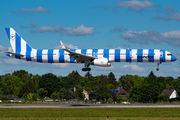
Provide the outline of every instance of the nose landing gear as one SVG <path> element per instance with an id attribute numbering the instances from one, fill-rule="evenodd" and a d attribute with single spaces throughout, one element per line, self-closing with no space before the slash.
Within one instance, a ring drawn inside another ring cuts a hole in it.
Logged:
<path id="1" fill-rule="evenodd" d="M 161 63 L 157 63 L 157 69 L 155 70 L 159 71 L 159 64 Z"/>

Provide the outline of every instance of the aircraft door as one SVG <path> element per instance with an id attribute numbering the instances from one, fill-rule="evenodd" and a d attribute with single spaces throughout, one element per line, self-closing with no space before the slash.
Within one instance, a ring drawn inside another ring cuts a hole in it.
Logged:
<path id="1" fill-rule="evenodd" d="M 130 56 L 131 58 L 135 58 L 136 56 L 136 51 L 132 49 L 130 52 Z"/>

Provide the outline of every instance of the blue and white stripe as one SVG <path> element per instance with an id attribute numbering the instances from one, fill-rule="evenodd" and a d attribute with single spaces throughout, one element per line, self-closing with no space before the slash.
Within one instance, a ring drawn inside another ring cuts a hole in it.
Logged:
<path id="1" fill-rule="evenodd" d="M 155 49 L 71 49 L 69 50 L 84 55 L 96 57 L 100 59 L 105 58 L 107 58 L 109 63 L 114 62 L 157 62 L 155 63 L 170 62 L 177 60 L 174 56 L 170 55 L 171 53 L 167 51 Z M 61 49 L 55 49 L 47 50 L 49 49 L 43 50 L 38 50 L 34 49 L 28 45 L 24 39 L 16 32 L 11 28 L 5 28 L 7 34 L 11 45 L 13 49 L 13 53 L 17 53 L 15 54 L 17 55 L 12 54 L 13 55 L 7 54 L 8 56 L 24 60 L 36 62 L 49 63 L 76 63 L 77 61 L 69 55 L 70 53 Z M 82 64 L 85 61 L 81 61 Z M 21 56 L 18 55 L 17 54 L 21 54 Z"/>

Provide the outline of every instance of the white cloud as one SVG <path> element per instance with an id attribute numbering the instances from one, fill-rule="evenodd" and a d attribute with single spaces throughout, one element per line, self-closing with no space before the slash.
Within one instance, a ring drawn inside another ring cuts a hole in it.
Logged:
<path id="1" fill-rule="evenodd" d="M 37 25 L 35 21 L 31 21 L 30 25 L 31 23 L 31 27 L 35 28 L 36 26 L 37 28 Z"/>
<path id="2" fill-rule="evenodd" d="M 122 49 L 124 48 L 117 46 L 119 47 L 115 48 L 116 49 Z"/>
<path id="3" fill-rule="evenodd" d="M 7 47 L 3 46 L 0 44 L 0 57 L 5 57 L 6 55 L 5 51 L 6 52 L 12 52 L 13 51 L 11 47 Z"/>
<path id="4" fill-rule="evenodd" d="M 24 26 L 20 25 L 21 28 L 24 29 L 28 28 L 28 26 Z"/>
<path id="5" fill-rule="evenodd" d="M 131 31 L 131 30 L 127 32 L 120 35 L 120 37 L 133 43 L 148 44 L 150 42 L 157 43 L 164 42 L 170 44 L 174 46 L 180 46 L 180 31 L 171 31 L 163 33 L 161 33 L 153 31 L 145 31 L 147 30 L 141 31 Z"/>
<path id="6" fill-rule="evenodd" d="M 106 3 L 105 4 L 104 2 L 103 9 L 108 10 L 108 7 Z"/>
<path id="7" fill-rule="evenodd" d="M 24 64 L 25 61 L 20 60 L 12 58 L 5 58 L 7 59 L 3 59 L 0 61 L 4 64 L 2 65 L 20 65 Z"/>
<path id="8" fill-rule="evenodd" d="M 20 8 L 22 9 L 16 12 L 14 11 L 10 11 L 15 14 L 18 13 L 24 13 L 35 12 L 46 13 L 50 11 L 48 7 L 47 9 L 40 6 L 36 8 L 27 9 L 25 8 Z"/>
<path id="9" fill-rule="evenodd" d="M 119 68 L 124 70 L 122 71 L 129 71 L 140 72 L 144 71 L 144 68 L 140 67 L 137 65 L 125 65 Z"/>
<path id="10" fill-rule="evenodd" d="M 163 9 L 158 11 L 159 13 L 167 15 L 165 17 L 160 15 L 158 15 L 152 18 L 152 19 L 159 20 L 159 19 L 164 20 L 175 20 L 180 21 L 180 14 L 174 10 L 174 7 L 169 4 L 167 4 Z"/>
<path id="11" fill-rule="evenodd" d="M 3 46 L 0 44 L 0 51 L 7 51 L 9 49 L 7 47 Z"/>
<path id="12" fill-rule="evenodd" d="M 137 12 L 144 11 L 148 8 L 150 8 L 154 6 L 154 4 L 148 1 L 147 0 L 143 2 L 141 1 L 135 0 L 131 0 L 133 1 L 121 1 L 116 5 L 119 7 L 123 7 L 128 8 L 128 10 Z"/>
<path id="13" fill-rule="evenodd" d="M 114 33 L 117 32 L 122 32 L 127 31 L 128 27 L 128 26 L 123 27 L 125 26 L 117 26 L 113 28 L 114 29 L 109 31 Z"/>
<path id="14" fill-rule="evenodd" d="M 55 27 L 54 28 L 50 26 L 42 26 L 38 29 L 33 30 L 30 32 L 35 33 L 37 33 L 50 32 L 64 34 L 65 34 L 73 36 L 83 36 L 87 35 L 91 35 L 95 34 L 93 33 L 95 29 L 95 27 L 86 27 L 83 25 L 76 27 L 78 28 L 67 27 L 61 28 L 59 25 Z"/>

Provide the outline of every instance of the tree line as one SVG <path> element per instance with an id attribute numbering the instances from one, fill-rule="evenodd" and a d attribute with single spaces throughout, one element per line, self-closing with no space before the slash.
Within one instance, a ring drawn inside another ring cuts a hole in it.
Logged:
<path id="1" fill-rule="evenodd" d="M 152 71 L 146 77 L 142 77 L 137 75 L 125 75 L 121 76 L 117 81 L 115 75 L 111 72 L 107 75 L 94 76 L 89 72 L 86 73 L 85 76 L 81 76 L 77 71 L 73 71 L 66 76 L 57 76 L 51 73 L 48 73 L 41 76 L 37 74 L 38 75 L 33 75 L 24 70 L 20 70 L 18 71 L 14 71 L 11 75 L 10 73 L 0 76 L 0 95 L 14 95 L 15 98 L 20 98 L 28 100 L 43 100 L 45 96 L 54 99 L 54 100 L 59 99 L 59 100 L 63 99 L 67 100 L 72 99 L 84 100 L 85 96 L 84 97 L 83 90 L 89 91 L 87 92 L 91 93 L 95 93 L 97 101 L 120 101 L 125 100 L 141 102 L 144 101 L 166 101 L 168 100 L 167 96 L 160 95 L 164 89 L 175 89 L 180 96 L 180 77 L 174 79 L 173 77 L 156 77 Z M 129 98 L 124 98 L 120 95 L 111 95 L 110 92 L 112 89 L 116 89 L 117 86 L 122 86 L 129 94 Z M 72 92 L 74 91 L 70 90 L 76 87 L 76 92 Z M 92 98 L 89 99 L 92 100 Z"/>

